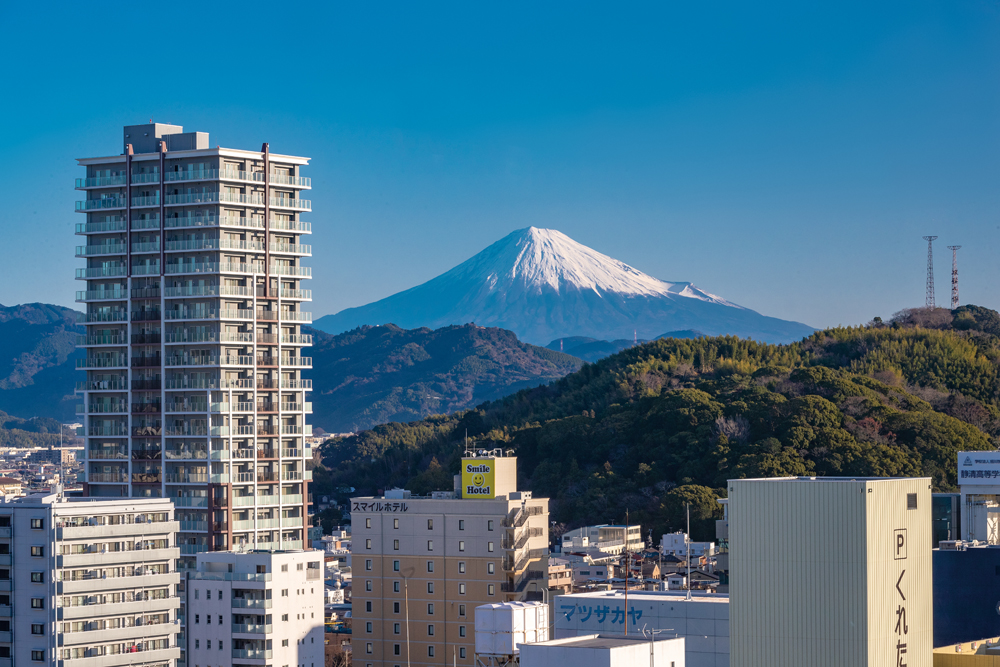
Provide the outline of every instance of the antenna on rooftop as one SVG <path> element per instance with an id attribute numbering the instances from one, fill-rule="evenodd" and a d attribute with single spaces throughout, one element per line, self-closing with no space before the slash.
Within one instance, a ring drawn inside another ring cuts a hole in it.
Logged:
<path id="1" fill-rule="evenodd" d="M 933 264 L 932 243 L 939 237 L 935 236 L 926 236 L 921 237 L 928 242 L 927 267 L 925 307 L 930 308 L 935 308 L 935 293 L 933 269 Z"/>
<path id="2" fill-rule="evenodd" d="M 959 307 L 959 292 L 958 279 L 957 256 L 957 250 L 963 246 L 948 246 L 949 249 L 952 250 L 953 256 L 952 276 L 951 303 L 951 309 L 954 310 Z"/>

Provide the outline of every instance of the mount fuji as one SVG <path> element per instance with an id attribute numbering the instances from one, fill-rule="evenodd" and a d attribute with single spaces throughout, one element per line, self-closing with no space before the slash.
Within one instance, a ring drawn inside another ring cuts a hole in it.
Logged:
<path id="1" fill-rule="evenodd" d="M 559 231 L 532 227 L 511 233 L 468 260 L 428 282 L 364 306 L 347 309 L 316 320 L 313 327 L 336 335 L 363 325 L 393 323 L 406 329 L 469 323 L 512 330 L 525 342 L 543 345 L 563 336 L 583 336 L 604 339 L 654 339 L 668 331 L 695 330 L 710 335 L 735 335 L 772 343 L 788 343 L 812 334 L 814 329 L 804 324 L 765 316 L 698 288 L 690 282 L 664 282 L 579 243 Z"/>

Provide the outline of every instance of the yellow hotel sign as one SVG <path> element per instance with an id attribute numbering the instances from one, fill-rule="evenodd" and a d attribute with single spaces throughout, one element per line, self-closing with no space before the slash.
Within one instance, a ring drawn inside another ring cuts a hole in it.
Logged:
<path id="1" fill-rule="evenodd" d="M 495 497 L 495 465 L 492 459 L 462 459 L 462 498 L 491 499 Z"/>

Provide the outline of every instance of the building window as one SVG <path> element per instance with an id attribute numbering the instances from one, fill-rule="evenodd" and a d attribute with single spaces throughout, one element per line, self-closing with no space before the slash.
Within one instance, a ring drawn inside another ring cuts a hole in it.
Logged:
<path id="1" fill-rule="evenodd" d="M 434 562 L 432 561 L 427 561 L 427 572 L 429 573 L 433 573 L 434 571 Z"/>
<path id="2" fill-rule="evenodd" d="M 31 624 L 31 635 L 44 635 L 44 624 Z"/>
<path id="3" fill-rule="evenodd" d="M 44 528 L 44 519 L 38 518 L 34 518 L 30 520 L 30 528 L 33 529 L 40 530 Z"/>
<path id="4" fill-rule="evenodd" d="M 399 529 L 399 520 L 398 518 L 394 518 L 393 521 L 393 528 L 395 529 Z"/>
<path id="5" fill-rule="evenodd" d="M 45 660 L 45 652 L 42 650 L 31 650 L 31 660 L 40 662 Z"/>
<path id="6" fill-rule="evenodd" d="M 281 619 L 281 620 L 286 622 L 290 619 L 288 619 L 288 614 L 282 614 Z M 196 614 L 196 618 L 197 620 L 197 616 Z"/>
<path id="7" fill-rule="evenodd" d="M 491 562 L 487 564 L 487 570 L 488 574 L 494 574 L 495 572 L 495 563 Z"/>
<path id="8" fill-rule="evenodd" d="M 393 633 L 397 635 L 401 634 L 401 624 L 399 623 L 394 623 L 393 629 Z"/>
<path id="9" fill-rule="evenodd" d="M 464 583 L 460 583 L 459 586 L 459 594 L 461 595 L 465 595 L 466 593 L 466 584 Z"/>
<path id="10" fill-rule="evenodd" d="M 393 542 L 393 549 L 398 551 L 399 549 L 399 540 L 397 539 L 396 538 Z"/>
<path id="11" fill-rule="evenodd" d="M 206 647 L 207 649 L 211 649 L 211 639 L 207 639 L 209 640 L 206 640 Z"/>
<path id="12" fill-rule="evenodd" d="M 281 596 L 283 597 L 287 597 L 288 595 L 288 590 L 290 589 L 282 589 L 281 592 Z"/>
<path id="13" fill-rule="evenodd" d="M 428 615 L 433 615 L 434 613 L 434 604 L 432 603 L 428 603 L 427 606 L 427 611 Z"/>
<path id="14" fill-rule="evenodd" d="M 200 591 L 199 589 L 195 589 L 194 592 L 194 596 L 196 600 L 199 599 L 200 595 Z"/>
<path id="15" fill-rule="evenodd" d="M 223 624 L 223 615 L 220 614 L 218 617 L 218 624 L 221 625 Z"/>
<path id="16" fill-rule="evenodd" d="M 366 526 L 367 529 L 371 529 L 372 525 L 372 521 L 371 518 L 366 518 L 365 522 Z"/>
<path id="17" fill-rule="evenodd" d="M 435 648 L 433 645 L 429 646 L 428 647 L 428 657 L 434 657 L 435 655 Z"/>
<path id="18" fill-rule="evenodd" d="M 394 655 L 400 655 L 401 653 L 401 648 L 400 644 L 394 644 L 393 647 L 393 651 Z"/>
<path id="19" fill-rule="evenodd" d="M 44 598 L 31 598 L 30 608 L 35 609 L 44 609 Z"/>
<path id="20" fill-rule="evenodd" d="M 365 544 L 366 549 L 370 550 L 371 548 L 372 550 L 372 540 L 370 539 L 366 539 Z"/>
<path id="21" fill-rule="evenodd" d="M 488 552 L 493 552 L 494 550 L 494 542 L 490 541 L 489 541 L 487 547 L 488 545 Z"/>
<path id="22" fill-rule="evenodd" d="M 30 549 L 30 553 L 32 557 L 44 557 L 44 546 L 32 546 Z"/>
<path id="23" fill-rule="evenodd" d="M 458 545 L 458 549 L 461 553 L 465 551 L 465 542 L 463 541 L 459 541 Z"/>
<path id="24" fill-rule="evenodd" d="M 492 520 L 488 520 L 488 531 L 493 531 L 494 529 L 494 521 Z"/>
<path id="25" fill-rule="evenodd" d="M 373 563 L 372 559 L 366 559 L 365 564 L 365 569 L 370 572 L 373 568 Z"/>
<path id="26" fill-rule="evenodd" d="M 366 601 L 366 612 L 372 613 L 372 601 L 368 600 L 370 601 Z"/>
<path id="27" fill-rule="evenodd" d="M 373 643 L 369 642 L 367 643 L 366 644 L 366 653 L 368 654 L 372 654 L 373 652 Z"/>
<path id="28" fill-rule="evenodd" d="M 288 564 L 283 564 L 282 563 L 280 572 L 288 572 Z"/>
<path id="29" fill-rule="evenodd" d="M 283 647 L 288 647 L 289 645 L 289 640 L 287 639 L 283 639 L 281 645 Z"/>
<path id="30" fill-rule="evenodd" d="M 366 580 L 365 585 L 365 590 L 369 592 L 373 591 L 372 590 L 372 580 Z"/>
<path id="31" fill-rule="evenodd" d="M 433 541 L 428 539 L 427 546 L 428 551 L 433 551 Z"/>
<path id="32" fill-rule="evenodd" d="M 200 649 L 200 641 L 201 640 L 197 639 L 195 641 L 195 647 L 196 649 Z"/>
<path id="33" fill-rule="evenodd" d="M 458 527 L 461 532 L 465 529 L 465 521 L 460 519 L 458 522 Z"/>
<path id="34" fill-rule="evenodd" d="M 434 636 L 434 625 L 430 624 L 427 626 L 427 630 L 428 636 Z"/>
<path id="35" fill-rule="evenodd" d="M 466 657 L 466 648 L 464 647 L 460 647 L 459 650 L 459 657 L 463 659 L 467 658 Z"/>
<path id="36" fill-rule="evenodd" d="M 394 581 L 393 584 L 393 590 L 396 594 L 400 592 L 400 582 L 398 581 Z"/>
<path id="37" fill-rule="evenodd" d="M 197 614 L 195 616 L 195 623 L 198 624 L 200 623 L 200 616 L 201 615 Z"/>
<path id="38" fill-rule="evenodd" d="M 44 583 L 44 572 L 31 572 L 30 579 L 32 583 Z"/>
<path id="39" fill-rule="evenodd" d="M 223 650 L 223 640 L 220 639 L 218 642 L 218 650 Z"/>
<path id="40" fill-rule="evenodd" d="M 429 530 L 433 530 L 433 519 L 428 519 L 427 522 L 427 529 Z"/>
<path id="41" fill-rule="evenodd" d="M 488 584 L 488 595 L 492 596 L 495 595 L 495 585 L 493 584 Z"/>
<path id="42" fill-rule="evenodd" d="M 459 637 L 463 637 L 462 638 L 466 637 L 466 626 L 462 625 L 463 626 L 459 626 Z"/>
<path id="43" fill-rule="evenodd" d="M 393 613 L 397 613 L 396 614 L 400 613 L 400 604 L 398 601 L 393 603 Z"/>
<path id="44" fill-rule="evenodd" d="M 907 510 L 914 510 L 918 509 L 917 504 L 917 493 L 907 493 Z"/>
<path id="45" fill-rule="evenodd" d="M 427 590 L 428 594 L 433 594 L 434 592 L 434 582 L 428 582 L 427 585 Z"/>
<path id="46" fill-rule="evenodd" d="M 458 571 L 461 575 L 462 574 L 466 573 L 466 562 L 462 561 L 458 561 Z"/>
<path id="47" fill-rule="evenodd" d="M 395 572 L 399 572 L 400 570 L 400 561 L 398 560 L 394 560 L 393 563 L 393 571 Z"/>
<path id="48" fill-rule="evenodd" d="M 368 633 L 372 633 L 373 631 L 373 623 L 371 622 L 366 622 L 366 632 Z"/>

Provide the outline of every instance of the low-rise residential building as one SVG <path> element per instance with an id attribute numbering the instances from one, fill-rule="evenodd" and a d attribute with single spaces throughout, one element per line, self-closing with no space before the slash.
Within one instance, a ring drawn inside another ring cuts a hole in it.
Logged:
<path id="1" fill-rule="evenodd" d="M 196 571 L 191 573 L 186 585 L 187 643 L 187 667 L 249 667 L 261 665 L 276 665 L 292 667 L 322 667 L 324 663 L 324 591 L 322 551 L 228 551 L 197 554 Z"/>
<path id="2" fill-rule="evenodd" d="M 5 496 L 17 496 L 21 495 L 22 487 L 22 481 L 16 478 L 3 476 L 5 477 L 0 477 L 0 495 Z"/>
<path id="3" fill-rule="evenodd" d="M 0 503 L 0 658 L 14 665 L 46 664 L 67 667 L 174 667 L 181 654 L 177 639 L 180 577 L 174 566 L 180 553 L 174 542 L 178 527 L 170 500 L 154 498 L 80 499 L 53 493 L 17 497 Z"/>
<path id="4" fill-rule="evenodd" d="M 631 552 L 637 552 L 642 550 L 645 544 L 642 538 L 641 525 L 622 525 L 603 524 L 592 526 L 586 526 L 569 531 L 562 536 L 561 545 L 563 551 L 576 551 L 591 548 L 610 555 L 618 555 L 627 550 Z"/>
<path id="5" fill-rule="evenodd" d="M 573 571 L 569 561 L 559 558 L 554 558 L 550 557 L 548 563 L 548 590 L 553 594 L 567 594 L 572 592 L 573 586 Z"/>
<path id="6" fill-rule="evenodd" d="M 680 531 L 672 533 L 663 534 L 661 540 L 661 550 L 663 554 L 671 554 L 681 556 L 686 556 L 690 550 L 691 555 L 700 557 L 705 556 L 710 557 L 714 555 L 716 548 L 715 542 L 702 542 L 688 541 L 688 537 L 686 533 Z"/>

